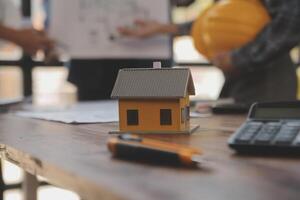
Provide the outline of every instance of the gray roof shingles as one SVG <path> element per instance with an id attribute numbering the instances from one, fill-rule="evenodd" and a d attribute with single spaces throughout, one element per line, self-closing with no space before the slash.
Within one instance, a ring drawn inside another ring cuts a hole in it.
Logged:
<path id="1" fill-rule="evenodd" d="M 181 98 L 187 96 L 185 94 L 194 95 L 195 93 L 194 85 L 190 70 L 187 68 L 163 68 L 159 69 L 147 68 L 132 68 L 130 69 L 124 69 L 120 70 L 111 96 L 113 98 L 177 98 Z"/>

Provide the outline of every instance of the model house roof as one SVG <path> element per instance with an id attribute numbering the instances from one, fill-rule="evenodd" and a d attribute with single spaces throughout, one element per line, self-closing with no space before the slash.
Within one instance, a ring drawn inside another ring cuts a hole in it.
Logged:
<path id="1" fill-rule="evenodd" d="M 195 95 L 195 90 L 193 81 L 190 70 L 187 68 L 163 68 L 159 69 L 147 68 L 131 68 L 129 69 L 124 69 L 120 70 L 111 96 L 113 98 L 181 98 L 187 95 Z"/>

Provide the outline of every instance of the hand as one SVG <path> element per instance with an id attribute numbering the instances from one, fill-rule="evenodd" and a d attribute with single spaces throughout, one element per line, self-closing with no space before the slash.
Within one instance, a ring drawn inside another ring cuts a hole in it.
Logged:
<path id="1" fill-rule="evenodd" d="M 227 52 L 222 52 L 224 53 L 220 53 L 214 56 L 211 61 L 212 61 L 213 64 L 220 69 L 225 73 L 230 73 L 234 71 L 234 68 L 232 63 L 231 54 Z"/>
<path id="2" fill-rule="evenodd" d="M 48 65 L 52 65 L 58 63 L 59 61 L 59 54 L 55 49 L 51 49 L 53 50 L 45 51 L 45 56 L 44 63 Z"/>
<path id="3" fill-rule="evenodd" d="M 31 55 L 35 55 L 38 50 L 43 50 L 45 51 L 53 49 L 54 45 L 54 41 L 48 38 L 44 32 L 35 30 L 33 29 L 23 29 L 19 30 L 16 30 L 13 41 L 18 45 L 22 47 L 24 51 Z"/>
<path id="4" fill-rule="evenodd" d="M 136 26 L 133 28 L 124 27 L 120 27 L 119 26 L 118 31 L 121 35 L 129 37 L 142 38 L 146 38 L 160 34 L 166 33 L 168 32 L 167 30 L 169 25 L 165 25 L 153 20 L 149 21 L 140 20 L 136 20 L 134 24 Z"/>

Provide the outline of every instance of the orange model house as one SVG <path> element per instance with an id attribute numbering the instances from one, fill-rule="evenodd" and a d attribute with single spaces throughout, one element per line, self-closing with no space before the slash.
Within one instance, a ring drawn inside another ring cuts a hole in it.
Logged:
<path id="1" fill-rule="evenodd" d="M 111 97 L 115 99 L 119 99 L 119 125 L 120 133 L 124 133 L 128 132 L 133 133 L 191 133 L 190 122 L 190 118 L 189 95 L 194 95 L 195 93 L 194 85 L 190 70 L 187 68 L 162 68 L 158 69 L 150 68 L 141 68 L 139 69 L 124 69 L 120 70 L 112 93 Z"/>

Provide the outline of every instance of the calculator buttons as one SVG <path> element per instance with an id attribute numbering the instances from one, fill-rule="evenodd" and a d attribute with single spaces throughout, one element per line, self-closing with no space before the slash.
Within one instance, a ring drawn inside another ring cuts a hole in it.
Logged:
<path id="1" fill-rule="evenodd" d="M 236 140 L 239 143 L 247 143 L 251 142 L 251 141 L 258 132 L 262 125 L 262 123 L 255 122 L 247 124 L 246 124 L 242 130 L 241 131 L 241 135 L 240 133 Z"/>
<path id="2" fill-rule="evenodd" d="M 300 134 L 299 133 L 296 139 L 295 142 L 296 145 L 300 146 Z"/>
<path id="3" fill-rule="evenodd" d="M 287 145 L 292 143 L 298 134 L 299 132 L 299 127 L 297 126 L 288 126 L 286 125 L 282 127 L 277 136 L 275 139 L 275 143 L 278 144 L 283 145 Z"/>
<path id="4" fill-rule="evenodd" d="M 284 125 L 292 127 L 296 127 L 300 128 L 300 123 L 298 122 L 289 122 Z"/>
<path id="5" fill-rule="evenodd" d="M 275 124 L 271 123 L 273 124 L 267 124 L 261 129 L 256 137 L 254 142 L 257 144 L 266 144 L 270 143 L 275 136 L 279 130 L 280 129 L 280 125 L 279 124 Z"/>
<path id="6" fill-rule="evenodd" d="M 272 140 L 276 135 L 280 128 L 280 125 L 282 124 L 276 123 L 268 123 L 261 129 L 255 138 L 254 142 L 257 144 L 267 144 L 271 142 Z"/>

